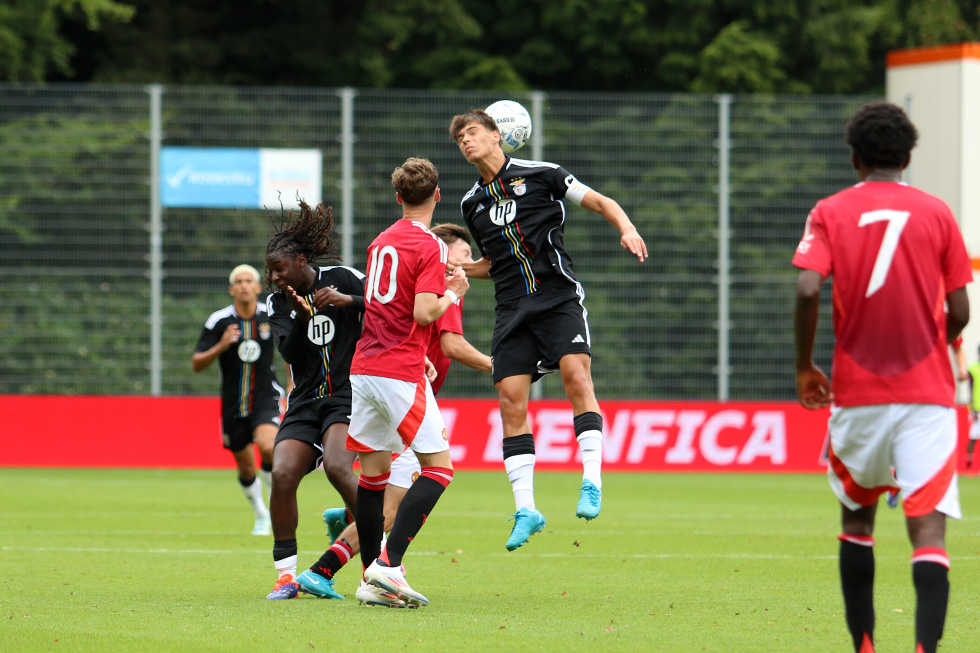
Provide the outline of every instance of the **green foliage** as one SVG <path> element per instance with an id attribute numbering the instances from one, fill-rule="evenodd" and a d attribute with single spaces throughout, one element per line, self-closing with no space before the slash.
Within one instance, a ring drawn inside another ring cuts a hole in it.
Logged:
<path id="1" fill-rule="evenodd" d="M 0 67 L 9 79 L 38 79 L 61 75 L 80 81 L 246 84 L 380 88 L 542 90 L 827 93 L 880 92 L 883 86 L 885 55 L 889 49 L 958 42 L 978 38 L 978 6 L 976 0 L 820 0 L 761 2 L 742 0 L 609 0 L 603 1 L 498 0 L 475 4 L 452 0 L 372 0 L 356 3 L 326 3 L 313 0 L 243 3 L 208 0 L 173 5 L 147 0 L 128 0 L 127 5 L 109 0 L 46 0 L 42 5 L 20 1 L 0 13 Z M 68 29 L 61 18 L 69 14 L 89 19 L 84 28 Z"/>
<path id="2" fill-rule="evenodd" d="M 80 21 L 88 31 L 97 31 L 112 23 L 125 23 L 133 17 L 136 9 L 128 4 L 111 0 L 6 0 L 0 7 L 0 79 L 15 81 L 42 81 L 52 74 L 72 75 L 71 59 L 78 47 L 68 39 L 64 32 L 66 23 L 73 20 Z"/>

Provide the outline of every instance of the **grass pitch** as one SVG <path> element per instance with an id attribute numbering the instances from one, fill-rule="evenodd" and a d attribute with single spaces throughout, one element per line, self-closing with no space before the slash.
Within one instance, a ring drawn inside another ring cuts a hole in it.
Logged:
<path id="1" fill-rule="evenodd" d="M 837 576 L 838 507 L 821 475 L 605 474 L 603 515 L 589 524 L 573 517 L 581 478 L 576 474 L 537 474 L 536 499 L 549 524 L 514 553 L 504 550 L 514 502 L 504 473 L 459 472 L 406 556 L 408 578 L 432 603 L 419 611 L 361 607 L 353 598 L 361 566 L 356 559 L 337 575 L 337 588 L 350 597 L 344 602 L 303 596 L 291 601 L 264 601 L 276 578 L 271 556 L 272 538 L 250 536 L 251 516 L 231 471 L 0 469 L 0 649 L 7 651 L 308 651 L 409 650 L 428 651 L 536 650 L 667 651 L 849 651 Z M 980 646 L 980 478 L 959 479 L 965 519 L 949 524 L 952 594 L 942 651 L 976 651 Z M 881 505 L 878 516 L 876 605 L 878 651 L 912 650 L 915 601 L 908 562 L 910 553 L 900 512 Z M 309 476 L 300 487 L 299 568 L 313 563 L 328 543 L 319 513 L 339 502 L 324 476 Z"/>

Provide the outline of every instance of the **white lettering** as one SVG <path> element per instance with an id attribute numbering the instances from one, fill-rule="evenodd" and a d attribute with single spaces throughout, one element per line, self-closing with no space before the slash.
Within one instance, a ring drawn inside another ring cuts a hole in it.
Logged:
<path id="1" fill-rule="evenodd" d="M 633 417 L 634 431 L 626 459 L 630 463 L 638 463 L 643 461 L 646 449 L 666 446 L 668 435 L 666 428 L 672 425 L 675 410 L 637 410 Z"/>
<path id="2" fill-rule="evenodd" d="M 570 407 L 560 409 L 541 409 L 536 411 L 535 418 L 536 426 L 534 435 L 536 460 L 543 462 L 566 462 L 572 459 L 578 448 L 574 433 L 573 420 L 573 415 Z"/>
<path id="3" fill-rule="evenodd" d="M 785 464 L 787 458 L 785 414 L 780 411 L 759 411 L 753 415 L 752 421 L 754 429 L 737 459 L 738 464 L 750 464 L 757 458 L 768 457 L 771 462 L 778 465 Z"/>
<path id="4" fill-rule="evenodd" d="M 683 410 L 678 412 L 677 421 L 679 428 L 677 439 L 673 447 L 666 451 L 665 460 L 666 464 L 688 464 L 694 461 L 696 457 L 696 450 L 694 444 L 699 429 L 706 419 L 706 411 L 695 411 Z"/>
<path id="5" fill-rule="evenodd" d="M 719 435 L 722 430 L 728 428 L 742 429 L 745 425 L 746 417 L 744 411 L 726 410 L 711 416 L 701 430 L 700 450 L 705 459 L 712 464 L 724 466 L 729 465 L 735 460 L 737 453 L 737 447 L 721 447 L 718 442 Z"/>

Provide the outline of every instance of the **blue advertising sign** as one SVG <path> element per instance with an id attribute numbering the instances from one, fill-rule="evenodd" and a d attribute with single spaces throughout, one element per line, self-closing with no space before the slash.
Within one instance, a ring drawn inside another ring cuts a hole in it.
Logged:
<path id="1" fill-rule="evenodd" d="M 253 208 L 258 206 L 259 198 L 260 157 L 258 149 L 167 147 L 161 149 L 161 202 L 166 207 L 222 207 L 233 208 L 246 207 Z"/>
<path id="2" fill-rule="evenodd" d="M 322 199 L 322 153 L 318 150 L 296 149 L 259 149 L 164 147 L 161 151 L 161 204 L 168 207 L 241 208 L 279 208 L 281 201 L 284 208 L 295 208 L 299 197 L 314 206 Z"/>

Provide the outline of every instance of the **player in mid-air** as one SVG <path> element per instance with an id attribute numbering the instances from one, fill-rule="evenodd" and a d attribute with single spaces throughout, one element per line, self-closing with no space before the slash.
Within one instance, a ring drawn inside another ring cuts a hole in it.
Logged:
<path id="1" fill-rule="evenodd" d="M 493 378 L 498 392 L 503 434 L 504 467 L 511 482 L 517 510 L 506 548 L 514 551 L 545 526 L 545 518 L 535 505 L 533 486 L 535 446 L 527 414 L 531 383 L 545 373 L 560 370 L 563 386 L 573 408 L 575 432 L 583 460 L 583 482 L 575 514 L 589 521 L 599 515 L 601 508 L 601 459 L 603 424 L 591 376 L 591 339 L 584 302 L 584 292 L 575 275 L 563 242 L 566 200 L 603 216 L 621 235 L 620 244 L 642 262 L 647 256 L 647 247 L 619 203 L 586 186 L 561 167 L 551 163 L 510 158 L 500 148 L 500 133 L 493 118 L 480 109 L 453 117 L 449 130 L 465 159 L 479 170 L 480 178 L 462 199 L 461 212 L 483 255 L 477 262 L 462 265 L 469 277 L 493 280 L 496 298 L 496 318 L 492 340 Z"/>
<path id="2" fill-rule="evenodd" d="M 874 652 L 874 521 L 879 496 L 895 484 L 901 489 L 908 533 L 912 546 L 912 576 L 917 598 L 915 624 L 916 652 L 934 653 L 943 634 L 949 591 L 949 559 L 945 545 L 946 517 L 960 518 L 956 473 L 957 420 L 954 405 L 954 384 L 947 348 L 970 319 L 965 285 L 973 279 L 970 261 L 958 226 L 946 203 L 900 181 L 918 134 L 902 109 L 889 103 L 872 103 L 855 112 L 845 130 L 859 184 L 820 201 L 811 211 L 792 263 L 800 270 L 794 312 L 797 393 L 803 406 L 814 410 L 831 406 L 828 479 L 842 507 L 839 562 L 846 621 L 856 652 Z M 832 386 L 812 358 L 822 282 L 833 274 L 833 322 L 835 337 Z"/>
<path id="3" fill-rule="evenodd" d="M 438 171 L 427 159 L 409 158 L 392 173 L 392 181 L 403 216 L 371 242 L 367 252 L 368 280 L 366 285 L 364 328 L 350 369 L 353 400 L 348 447 L 358 453 L 361 465 L 355 517 L 364 569 L 362 584 L 354 595 L 363 602 L 386 604 L 373 596 L 371 587 L 395 596 L 409 607 L 425 606 L 429 600 L 409 586 L 404 577 L 403 556 L 453 477 L 447 431 L 426 374 L 426 353 L 435 321 L 464 294 L 469 285 L 460 267 L 447 279 L 448 246 L 429 230 L 435 205 L 439 200 Z M 383 505 L 394 452 L 401 453 L 406 445 L 414 450 L 421 464 L 421 473 L 401 502 L 385 547 L 381 547 L 384 524 Z"/>
<path id="4" fill-rule="evenodd" d="M 350 364 L 361 329 L 364 306 L 364 274 L 343 265 L 317 265 L 323 261 L 337 262 L 335 241 L 331 237 L 333 222 L 331 210 L 320 204 L 314 209 L 302 201 L 298 216 L 289 215 L 269 241 L 266 251 L 267 282 L 274 291 L 266 303 L 274 340 L 284 360 L 290 364 L 295 384 L 274 448 L 272 493 L 270 503 L 274 538 L 273 558 L 279 577 L 268 599 L 289 599 L 302 591 L 324 598 L 345 598 L 333 588 L 333 575 L 352 555 L 357 546 L 354 528 L 332 545 L 311 568 L 296 576 L 297 488 L 302 478 L 322 462 L 325 473 L 349 509 L 353 510 L 357 495 L 357 481 L 352 469 L 354 455 L 345 448 L 351 408 Z"/>
<path id="5" fill-rule="evenodd" d="M 431 382 L 433 393 L 436 397 L 445 381 L 451 362 L 455 361 L 477 370 L 491 372 L 491 358 L 471 345 L 464 337 L 462 323 L 462 298 L 448 308 L 445 313 L 436 320 L 426 355 L 435 369 L 436 376 Z M 411 485 L 421 473 L 421 467 L 412 449 L 408 448 L 393 461 L 384 501 L 385 532 L 389 532 L 400 504 Z M 470 237 L 466 229 L 458 225 L 447 223 L 433 226 L 430 230 L 447 244 L 449 260 L 465 263 L 472 262 L 472 253 Z M 338 538 L 345 527 L 349 524 L 350 516 L 345 508 L 331 508 L 322 513 L 332 542 Z"/>
<path id="6" fill-rule="evenodd" d="M 265 307 L 257 301 L 261 286 L 258 270 L 244 263 L 233 269 L 229 276 L 229 293 L 233 299 L 233 304 L 212 313 L 206 322 L 192 356 L 192 369 L 198 373 L 218 360 L 221 373 L 221 425 L 223 446 L 231 452 L 237 465 L 239 484 L 254 513 L 253 535 L 269 535 L 271 531 L 269 511 L 264 503 L 262 478 L 270 485 L 274 442 L 280 420 L 280 403 L 285 394 L 275 378 L 274 347 Z M 257 477 L 253 442 L 257 445 L 261 461 L 261 475 Z"/>

